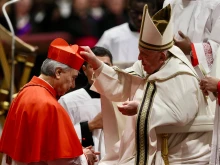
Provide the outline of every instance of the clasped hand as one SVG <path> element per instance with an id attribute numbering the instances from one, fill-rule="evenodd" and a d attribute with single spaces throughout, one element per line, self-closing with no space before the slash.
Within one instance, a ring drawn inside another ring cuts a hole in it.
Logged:
<path id="1" fill-rule="evenodd" d="M 201 80 L 200 83 L 200 88 L 206 96 L 207 94 L 208 96 L 208 91 L 213 92 L 215 92 L 213 93 L 217 92 L 217 85 L 219 81 L 219 79 L 213 77 L 209 77 L 207 76 Z"/>
<path id="2" fill-rule="evenodd" d="M 94 163 L 98 161 L 97 156 L 98 155 L 100 155 L 100 152 L 95 152 L 92 148 L 92 146 L 88 146 L 90 147 L 83 148 L 83 152 L 86 156 L 88 163 L 88 165 L 94 165 Z"/>

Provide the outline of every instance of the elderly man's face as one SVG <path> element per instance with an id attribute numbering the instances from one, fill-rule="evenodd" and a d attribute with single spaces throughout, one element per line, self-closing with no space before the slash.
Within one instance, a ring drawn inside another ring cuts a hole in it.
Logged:
<path id="1" fill-rule="evenodd" d="M 65 70 L 61 69 L 56 72 L 56 83 L 54 87 L 54 88 L 56 91 L 58 96 L 62 96 L 63 95 L 72 88 L 76 87 L 75 86 L 75 80 L 78 75 L 78 71 L 74 69 L 70 68 L 72 69 L 69 69 Z"/>
<path id="2" fill-rule="evenodd" d="M 141 48 L 142 47 L 139 47 L 139 51 L 140 51 L 138 58 L 138 60 L 141 60 L 143 66 L 145 71 L 149 74 L 152 74 L 159 70 L 162 65 L 163 65 L 165 60 L 166 60 L 166 54 L 165 56 L 164 52 L 154 51 L 149 50 Z"/>

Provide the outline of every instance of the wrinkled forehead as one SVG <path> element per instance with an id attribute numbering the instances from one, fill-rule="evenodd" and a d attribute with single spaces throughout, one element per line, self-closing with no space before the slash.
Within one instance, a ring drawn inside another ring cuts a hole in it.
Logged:
<path id="1" fill-rule="evenodd" d="M 145 49 L 139 46 L 139 49 L 140 53 L 147 54 L 145 55 L 155 54 L 159 54 L 160 52 L 161 51 L 157 51 L 146 49 Z"/>
<path id="2" fill-rule="evenodd" d="M 79 72 L 78 70 L 71 68 L 69 68 L 68 71 L 70 72 L 71 76 L 78 76 Z"/>

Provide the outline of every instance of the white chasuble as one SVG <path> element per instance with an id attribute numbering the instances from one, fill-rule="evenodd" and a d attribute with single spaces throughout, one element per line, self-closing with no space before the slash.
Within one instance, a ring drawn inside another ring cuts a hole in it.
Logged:
<path id="1" fill-rule="evenodd" d="M 186 125 L 194 120 L 196 116 L 200 116 L 204 118 L 213 117 L 213 112 L 209 108 L 199 87 L 199 83 L 193 68 L 185 56 L 178 48 L 174 47 L 169 50 L 173 55 L 161 69 L 157 72 L 155 74 L 149 75 L 144 79 L 141 74 L 137 77 L 113 68 L 104 65 L 94 72 L 101 74 L 96 74 L 96 79 L 93 88 L 109 99 L 115 101 L 124 101 L 130 98 L 132 99 L 131 94 L 142 97 L 142 102 L 139 108 L 139 113 L 136 121 L 136 116 L 129 117 L 126 122 L 126 126 L 119 141 L 110 149 L 111 153 L 106 155 L 100 162 L 100 165 L 106 165 L 110 164 L 115 165 L 132 165 L 137 164 L 160 165 L 164 164 L 161 154 L 161 136 L 156 132 L 156 128 L 158 127 L 170 125 L 171 126 L 178 126 L 183 129 Z M 209 162 L 210 154 L 210 148 L 212 136 L 212 131 L 202 131 L 204 132 L 182 133 L 171 133 L 168 140 L 169 154 L 169 159 L 170 165 L 186 164 L 205 165 Z M 141 63 L 139 63 L 139 67 L 133 68 L 135 74 L 142 73 L 136 68 L 141 68 Z M 140 94 L 135 93 L 134 89 L 143 91 L 138 93 Z M 104 84 L 109 81 L 108 87 Z M 155 88 L 152 88 L 154 83 Z"/>

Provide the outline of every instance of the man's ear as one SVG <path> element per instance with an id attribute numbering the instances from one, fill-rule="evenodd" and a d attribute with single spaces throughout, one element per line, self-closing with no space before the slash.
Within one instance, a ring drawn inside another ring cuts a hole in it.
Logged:
<path id="1" fill-rule="evenodd" d="M 85 71 L 87 71 L 87 67 L 84 65 L 83 64 L 82 69 L 83 71 L 86 76 L 87 76 L 87 72 Z"/>
<path id="2" fill-rule="evenodd" d="M 56 79 L 60 79 L 60 77 L 62 70 L 61 68 L 56 68 L 55 71 L 55 77 Z"/>

